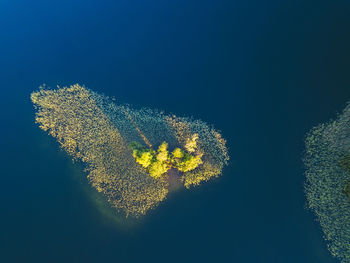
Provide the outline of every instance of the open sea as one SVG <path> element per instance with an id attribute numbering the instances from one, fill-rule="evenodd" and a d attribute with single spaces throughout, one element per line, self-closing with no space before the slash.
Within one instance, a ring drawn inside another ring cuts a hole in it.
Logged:
<path id="1" fill-rule="evenodd" d="M 305 134 L 314 126 L 336 117 L 350 99 L 350 2 L 345 0 L 325 1 L 298 0 L 294 1 L 218 0 L 127 1 L 123 0 L 73 0 L 49 1 L 1 0 L 0 5 L 0 107 L 1 116 L 0 137 L 0 263 L 25 262 L 77 262 L 154 263 L 161 262 L 304 263 L 333 263 L 340 262 L 331 256 L 316 217 L 305 207 L 303 158 Z M 34 109 L 29 95 L 44 83 L 52 87 L 79 83 L 96 92 L 115 97 L 120 102 L 139 107 L 157 108 L 180 116 L 192 116 L 215 126 L 227 140 L 231 160 L 221 177 L 193 189 L 175 192 L 140 220 L 126 220 L 109 207 L 104 199 L 88 185 L 83 167 L 79 162 L 73 163 L 56 141 L 34 123 Z"/>

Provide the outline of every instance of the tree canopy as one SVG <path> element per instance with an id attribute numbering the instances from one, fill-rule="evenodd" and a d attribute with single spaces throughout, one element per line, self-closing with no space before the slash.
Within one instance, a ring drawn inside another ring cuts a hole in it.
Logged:
<path id="1" fill-rule="evenodd" d="M 171 154 L 169 154 L 168 147 L 168 143 L 162 142 L 156 152 L 152 149 L 148 148 L 137 142 L 132 142 L 130 145 L 133 151 L 133 155 L 137 162 L 149 171 L 150 176 L 157 179 L 166 174 L 167 171 L 171 168 L 175 168 L 181 172 L 186 172 L 191 171 L 197 168 L 202 162 L 203 153 L 194 153 L 197 149 L 197 144 L 198 134 L 194 134 L 191 138 L 187 140 L 185 147 L 186 151 L 179 148 L 174 149 Z"/>

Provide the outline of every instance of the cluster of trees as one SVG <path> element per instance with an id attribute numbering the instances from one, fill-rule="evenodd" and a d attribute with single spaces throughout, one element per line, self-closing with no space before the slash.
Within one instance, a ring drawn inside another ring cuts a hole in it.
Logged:
<path id="1" fill-rule="evenodd" d="M 133 151 L 133 155 L 137 162 L 147 169 L 150 175 L 155 178 L 159 178 L 167 172 L 171 168 L 175 168 L 182 172 L 186 172 L 191 171 L 198 167 L 202 162 L 202 153 L 195 153 L 197 149 L 197 144 L 198 134 L 194 134 L 192 138 L 188 139 L 185 146 L 185 150 L 179 148 L 175 148 L 170 154 L 168 150 L 168 145 L 165 141 L 158 147 L 157 151 L 153 150 L 154 149 L 144 147 L 143 145 L 137 142 L 132 142 L 130 145 Z"/>

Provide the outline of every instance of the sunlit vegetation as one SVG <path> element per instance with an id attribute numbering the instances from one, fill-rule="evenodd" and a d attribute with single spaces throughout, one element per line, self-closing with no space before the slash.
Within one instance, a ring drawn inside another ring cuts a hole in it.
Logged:
<path id="1" fill-rule="evenodd" d="M 118 105 L 115 100 L 98 94 L 79 85 L 54 89 L 42 88 L 38 91 L 31 94 L 31 99 L 37 111 L 35 119 L 41 129 L 48 132 L 51 136 L 55 137 L 61 146 L 72 158 L 85 164 L 88 179 L 92 186 L 105 195 L 111 205 L 119 210 L 123 210 L 127 215 L 140 216 L 156 206 L 167 197 L 169 189 L 169 169 L 176 170 L 179 178 L 186 188 L 197 185 L 220 175 L 229 158 L 225 142 L 219 133 L 202 121 L 173 116 L 168 116 L 161 112 L 149 109 L 133 109 L 126 105 Z"/>
<path id="2" fill-rule="evenodd" d="M 305 190 L 309 208 L 314 211 L 321 226 L 330 251 L 334 256 L 338 258 L 344 263 L 350 263 L 350 128 L 350 106 L 348 105 L 342 114 L 335 120 L 325 124 L 322 124 L 312 129 L 307 136 L 306 141 L 306 152 L 305 156 L 306 174 L 306 179 Z"/>
<path id="3" fill-rule="evenodd" d="M 182 172 L 186 172 L 191 171 L 198 167 L 202 162 L 203 153 L 199 153 L 193 154 L 197 149 L 197 144 L 198 134 L 194 134 L 188 141 L 185 146 L 187 152 L 179 148 L 175 148 L 171 155 L 168 150 L 168 145 L 165 141 L 159 146 L 157 151 L 155 151 L 150 148 L 143 147 L 140 143 L 136 142 L 132 142 L 130 145 L 133 151 L 133 155 L 137 163 L 141 164 L 145 168 L 147 168 L 150 175 L 155 178 L 159 178 L 166 173 L 169 169 L 174 168 Z"/>

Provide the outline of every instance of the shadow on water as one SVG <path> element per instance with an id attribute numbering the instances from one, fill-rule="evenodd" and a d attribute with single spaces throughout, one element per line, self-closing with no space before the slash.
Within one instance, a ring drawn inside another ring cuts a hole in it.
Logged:
<path id="1" fill-rule="evenodd" d="M 125 232 L 132 232 L 140 228 L 144 224 L 152 218 L 157 211 L 156 210 L 166 206 L 167 200 L 175 198 L 184 191 L 187 191 L 179 179 L 178 174 L 170 173 L 169 178 L 169 192 L 167 198 L 161 204 L 147 212 L 147 214 L 138 218 L 132 216 L 128 216 L 123 212 L 116 209 L 110 205 L 106 197 L 91 186 L 88 181 L 87 174 L 84 170 L 84 164 L 78 161 L 71 161 L 68 169 L 70 172 L 70 176 L 72 183 L 78 187 L 77 191 L 81 191 L 87 199 L 95 221 L 107 227 L 113 227 Z M 61 154 L 65 154 L 63 150 Z"/>
<path id="2" fill-rule="evenodd" d="M 62 169 L 62 173 L 66 173 L 65 178 L 62 177 L 62 182 L 67 180 L 69 185 L 68 188 L 71 188 L 73 193 L 69 196 L 72 198 L 77 198 L 79 203 L 80 209 L 87 209 L 81 213 L 88 215 L 93 223 L 99 224 L 105 227 L 112 227 L 119 231 L 127 232 L 131 232 L 139 228 L 144 221 L 144 218 L 137 218 L 130 216 L 126 216 L 126 214 L 109 205 L 107 198 L 101 193 L 91 186 L 87 178 L 87 173 L 84 168 L 84 163 L 72 159 L 59 145 L 54 138 L 49 137 L 45 132 L 39 132 L 43 134 L 37 136 L 38 148 L 47 154 L 45 155 L 50 155 L 50 159 L 57 159 L 64 160 L 63 163 L 65 167 L 60 166 L 50 169 Z"/>
<path id="3" fill-rule="evenodd" d="M 94 220 L 99 223 L 108 227 L 114 227 L 122 231 L 128 232 L 137 229 L 143 222 L 142 218 L 137 218 L 130 216 L 126 216 L 126 214 L 116 209 L 109 204 L 107 198 L 101 193 L 100 193 L 90 185 L 87 178 L 87 174 L 84 170 L 84 164 L 77 161 L 73 161 L 69 167 L 70 174 L 71 180 L 74 185 L 79 188 L 77 191 L 81 191 L 88 201 Z"/>

